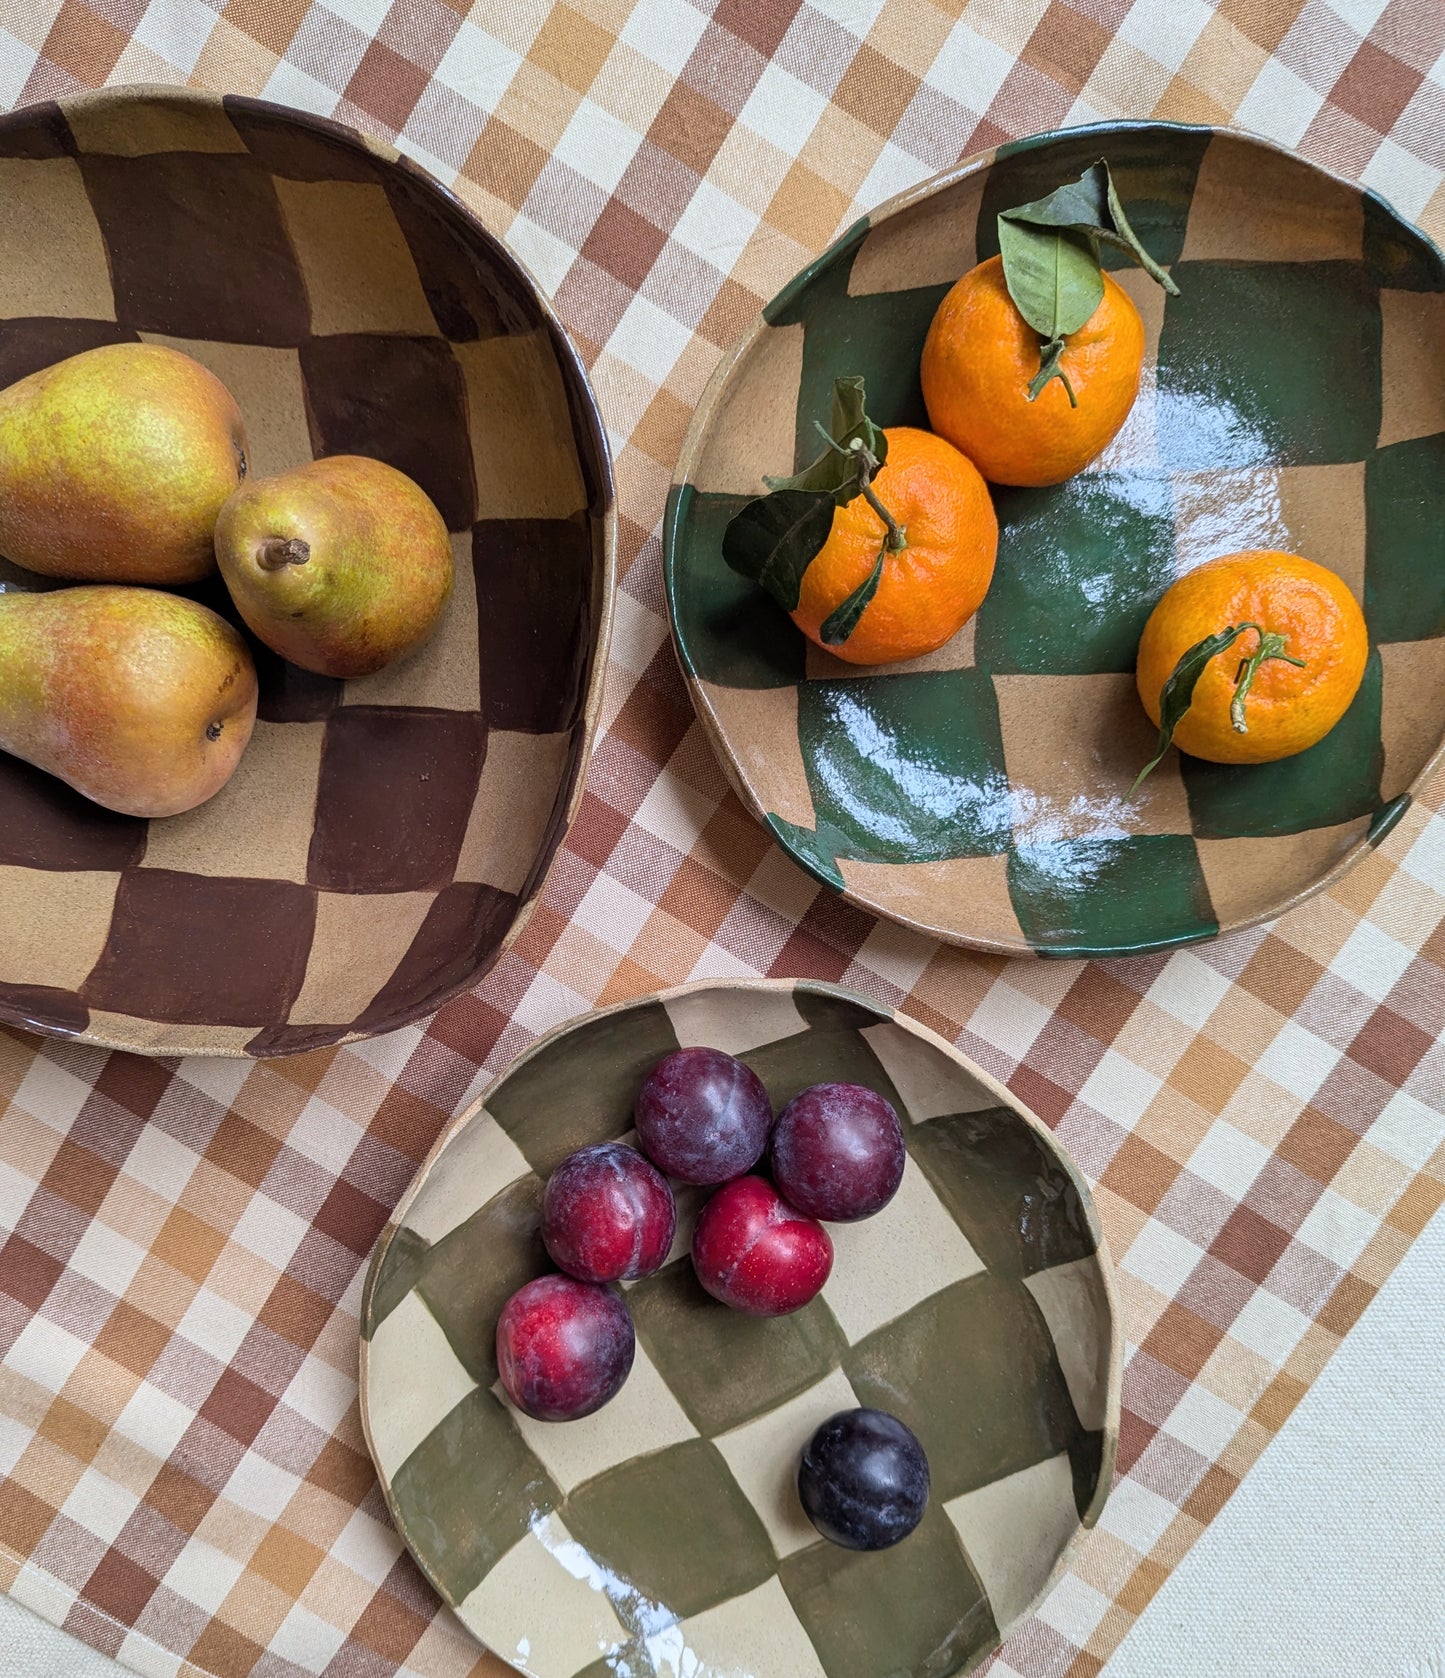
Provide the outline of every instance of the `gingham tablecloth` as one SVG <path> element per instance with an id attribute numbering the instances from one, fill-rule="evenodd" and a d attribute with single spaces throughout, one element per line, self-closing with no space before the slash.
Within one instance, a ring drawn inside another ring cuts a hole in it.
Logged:
<path id="1" fill-rule="evenodd" d="M 535 1034 L 581 1009 L 700 975 L 798 974 L 842 981 L 917 1015 L 1003 1078 L 1062 1135 L 1093 1181 L 1119 1269 L 1128 1343 L 1119 1480 L 1101 1527 L 1043 1610 L 993 1662 L 994 1673 L 1092 1675 L 1235 1487 L 1445 1194 L 1445 829 L 1438 783 L 1370 859 L 1331 892 L 1270 928 L 1177 954 L 1109 964 L 1003 962 L 946 950 L 845 907 L 793 868 L 728 793 L 684 697 L 666 639 L 658 531 L 666 486 L 688 416 L 717 357 L 765 299 L 863 210 L 972 150 L 1046 127 L 1119 115 L 1242 123 L 1377 188 L 1439 239 L 1445 235 L 1445 9 L 1438 0 L 536 0 L 149 0 L 0 0 L 0 105 L 115 81 L 181 81 L 298 104 L 395 138 L 513 244 L 555 298 L 591 366 L 618 457 L 623 573 L 604 724 L 581 817 L 524 937 L 486 982 L 421 1028 L 284 1062 L 156 1062 L 3 1033 L 0 1058 L 0 1586 L 141 1673 L 268 1677 L 501 1674 L 440 1609 L 390 1529 L 362 1443 L 355 1400 L 357 1305 L 369 1245 L 441 1125 Z"/>

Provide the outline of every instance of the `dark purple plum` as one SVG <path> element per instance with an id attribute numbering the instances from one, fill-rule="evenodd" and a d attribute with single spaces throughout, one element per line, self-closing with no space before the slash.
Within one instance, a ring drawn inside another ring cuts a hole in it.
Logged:
<path id="1" fill-rule="evenodd" d="M 676 1229 L 676 1210 L 672 1192 L 666 1180 L 639 1152 L 618 1142 L 581 1148 L 563 1161 L 549 1177 L 542 1204 L 542 1239 L 553 1262 L 567 1274 L 584 1282 L 602 1283 L 641 1278 L 657 1270 L 667 1257 Z"/>
<path id="2" fill-rule="evenodd" d="M 891 1104 L 869 1087 L 851 1083 L 822 1083 L 801 1091 L 780 1114 L 772 1139 L 773 1175 L 783 1195 L 798 1211 L 825 1221 L 848 1222 L 872 1216 L 888 1203 L 896 1193 L 904 1173 L 906 1153 L 899 1117 Z"/>
<path id="3" fill-rule="evenodd" d="M 671 1177 L 693 1184 L 720 1184 L 747 1173 L 764 1154 L 773 1119 L 772 1108 L 762 1081 L 747 1065 L 725 1052 L 701 1046 L 678 1049 L 660 1060 L 647 1075 L 637 1097 L 634 1113 L 641 1147 L 657 1167 Z"/>
<path id="4" fill-rule="evenodd" d="M 915 1529 L 923 1517 L 931 1489 L 928 1462 L 919 1440 L 904 1423 L 888 1412 L 859 1407 L 836 1414 L 818 1427 L 802 1454 L 798 1477 L 799 1496 L 806 1515 L 822 1536 L 837 1545 L 856 1550 L 881 1550 L 899 1542 Z"/>
<path id="5" fill-rule="evenodd" d="M 814 1298 L 826 1281 L 833 1263 L 832 1241 L 819 1223 L 794 1211 L 763 1178 L 748 1176 L 725 1185 L 710 1198 L 697 1218 L 692 1245 L 694 1268 L 703 1287 L 716 1298 L 735 1309 L 760 1317 L 780 1316 L 801 1308 Z"/>
<path id="6" fill-rule="evenodd" d="M 543 1421 L 571 1421 L 592 1413 L 616 1395 L 630 1372 L 636 1351 L 632 1317 L 623 1301 L 607 1289 L 565 1276 L 551 1275 L 536 1279 L 515 1292 L 504 1307 L 496 1329 L 496 1353 L 502 1386 L 513 1403 L 528 1415 Z"/>

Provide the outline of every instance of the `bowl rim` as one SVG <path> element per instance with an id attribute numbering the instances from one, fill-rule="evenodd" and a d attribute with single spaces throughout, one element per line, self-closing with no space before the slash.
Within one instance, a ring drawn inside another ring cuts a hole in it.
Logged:
<path id="1" fill-rule="evenodd" d="M 494 951 L 470 974 L 374 1027 L 347 1031 L 327 1044 L 286 1046 L 263 1057 L 230 1045 L 199 1050 L 182 1043 L 142 1039 L 91 1027 L 72 1032 L 31 1019 L 0 997 L 0 1022 L 56 1039 L 159 1058 L 274 1059 L 366 1041 L 430 1017 L 489 974 L 520 938 L 540 901 L 579 810 L 599 729 L 615 617 L 618 531 L 615 465 L 599 399 L 578 349 L 551 298 L 525 261 L 450 188 L 387 140 L 330 117 L 253 96 L 174 84 L 142 82 L 82 90 L 50 101 L 36 101 L 5 114 L 9 121 L 40 113 L 52 102 L 65 111 L 153 103 L 189 105 L 224 111 L 230 105 L 266 115 L 324 135 L 406 175 L 440 199 L 526 291 L 562 365 L 569 410 L 574 426 L 583 426 L 595 456 L 595 473 L 583 462 L 584 480 L 596 475 L 586 513 L 590 532 L 600 532 L 601 542 L 592 541 L 598 598 L 592 602 L 596 622 L 591 671 L 579 713 L 582 735 L 558 841 L 549 860 Z M 171 1022 L 157 1021 L 159 1033 Z"/>
<path id="2" fill-rule="evenodd" d="M 1090 1184 L 1062 1141 L 1019 1096 L 942 1035 L 914 1017 L 862 992 L 816 978 L 701 978 L 586 1011 L 555 1024 L 502 1066 L 478 1094 L 447 1123 L 394 1208 L 376 1241 L 367 1266 L 358 1309 L 358 1409 L 364 1439 L 394 1528 L 432 1587 L 453 1611 L 460 1606 L 413 1542 L 373 1440 L 369 1384 L 371 1339 L 366 1331 L 373 1295 L 391 1245 L 441 1155 L 484 1108 L 495 1087 L 568 1034 L 597 1020 L 706 991 L 737 990 L 771 993 L 812 992 L 858 1005 L 899 1026 L 956 1063 L 1025 1123 L 1066 1173 L 1079 1196 L 1091 1232 L 1109 1320 L 1110 1338 L 1101 1464 L 1093 1496 L 1040 1589 L 1013 1623 L 1014 1627 L 1031 1617 L 1064 1573 L 1099 1519 L 1113 1486 L 1122 1412 L 1121 1398 L 1125 1347 L 1122 1304 L 1114 1264 Z"/>
<path id="3" fill-rule="evenodd" d="M 812 858 L 779 835 L 728 745 L 728 733 L 689 663 L 678 627 L 677 580 L 683 489 L 689 487 L 713 418 L 732 375 L 782 307 L 793 300 L 824 270 L 881 223 L 991 168 L 1002 154 L 1011 157 L 1058 141 L 1126 133 L 1205 134 L 1244 141 L 1294 161 L 1377 206 L 1445 262 L 1440 246 L 1378 191 L 1257 132 L 1238 125 L 1121 118 L 1041 131 L 965 157 L 959 163 L 893 195 L 852 223 L 773 295 L 716 364 L 687 428 L 670 485 L 663 525 L 663 564 L 671 646 L 691 701 L 729 785 L 785 856 L 821 885 L 869 915 L 888 920 L 952 946 L 1005 956 L 1064 961 L 1131 958 L 1207 942 L 1274 921 L 1337 882 L 1387 838 L 1445 760 L 1445 725 L 1431 754 L 1407 787 L 1376 811 L 1367 827 L 1326 871 L 1282 900 L 1249 915 L 1220 921 L 1214 931 L 1090 947 L 1082 944 L 1057 951 L 1028 943 L 936 926 L 926 919 L 882 904 L 834 881 Z"/>

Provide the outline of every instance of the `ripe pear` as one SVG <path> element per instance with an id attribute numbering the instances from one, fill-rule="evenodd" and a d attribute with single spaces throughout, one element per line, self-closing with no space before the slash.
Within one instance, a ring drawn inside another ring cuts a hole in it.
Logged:
<path id="1" fill-rule="evenodd" d="M 208 799 L 228 781 L 252 733 L 257 705 L 257 680 L 251 656 L 239 632 L 208 608 L 175 595 L 134 587 L 95 585 L 46 592 L 0 594 L 0 747 L 58 777 L 96 803 L 126 814 L 151 818 L 184 812 Z"/>
<path id="2" fill-rule="evenodd" d="M 172 585 L 197 580 L 214 568 L 213 534 L 216 516 L 247 470 L 247 439 L 238 406 L 222 382 L 193 358 L 159 344 L 127 343 L 95 348 L 38 371 L 0 392 L 0 556 L 45 575 L 95 581 Z"/>
<path id="3" fill-rule="evenodd" d="M 331 677 L 355 678 L 377 670 L 428 636 L 449 596 L 454 575 L 449 536 L 441 515 L 422 489 L 406 475 L 377 459 L 343 455 L 320 459 L 271 478 L 249 480 L 228 499 L 216 524 L 215 545 L 221 572 L 242 618 L 259 639 L 291 662 Z"/>

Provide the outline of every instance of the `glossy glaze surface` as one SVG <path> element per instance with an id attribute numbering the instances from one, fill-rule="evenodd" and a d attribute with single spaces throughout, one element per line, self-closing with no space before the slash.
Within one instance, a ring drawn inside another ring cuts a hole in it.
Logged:
<path id="1" fill-rule="evenodd" d="M 698 984 L 581 1018 L 539 1042 L 452 1128 L 379 1243 L 363 1300 L 362 1407 L 369 1442 L 397 1525 L 423 1569 L 476 1635 L 515 1667 L 538 1678 L 675 1678 L 679 1672 L 754 1678 L 942 1678 L 971 1666 L 1027 1611 L 1078 1534 L 1097 1519 L 1109 1484 L 1119 1416 L 1112 1277 L 1085 1189 L 1049 1132 L 938 1037 L 859 998 L 818 983 L 762 981 Z M 621 1289 L 637 1331 L 636 1363 L 608 1406 L 578 1423 L 534 1423 L 504 1401 L 492 1348 L 496 1320 L 510 1294 L 550 1268 L 538 1229 L 545 1177 L 578 1147 L 622 1138 L 645 1073 L 670 1049 L 722 1041 L 758 1076 L 775 1108 L 828 1077 L 868 1086 L 902 1118 L 908 1158 L 899 1192 L 874 1218 L 831 1226 L 835 1265 L 820 1294 L 792 1314 L 762 1319 L 725 1308 L 699 1285 L 687 1250 L 704 1190 L 679 1190 L 681 1220 L 670 1263 Z M 917 1530 L 896 1547 L 867 1555 L 822 1540 L 797 1499 L 802 1449 L 826 1418 L 861 1406 L 893 1412 L 918 1437 L 930 1463 L 933 1493 Z"/>
<path id="2" fill-rule="evenodd" d="M 267 478 L 338 453 L 378 458 L 420 483 L 446 523 L 456 586 L 429 642 L 374 674 L 348 683 L 290 665 L 252 639 L 260 689 L 259 721 L 234 777 L 214 799 L 183 815 L 150 821 L 109 814 L 18 759 L 0 754 L 0 921 L 23 935 L 0 940 L 0 1021 L 144 1053 L 273 1056 L 370 1036 L 432 1012 L 496 961 L 544 878 L 576 804 L 605 662 L 614 518 L 605 440 L 584 372 L 546 304 L 511 257 L 454 198 L 407 159 L 332 122 L 244 97 L 125 86 L 0 116 L 0 152 L 15 213 L 0 215 L 0 296 L 0 389 L 83 350 L 145 338 L 180 346 L 230 388 L 247 424 L 250 473 Z M 0 591 L 56 587 L 0 557 Z M 236 622 L 227 591 L 215 576 L 186 590 Z"/>
<path id="3" fill-rule="evenodd" d="M 1111 123 L 1011 144 L 883 206 L 786 287 L 708 388 L 684 447 L 664 534 L 673 629 L 696 707 L 743 797 L 801 866 L 863 906 L 961 944 L 1062 956 L 1126 954 L 1194 941 L 1273 916 L 1333 878 L 1393 826 L 1445 738 L 1445 585 L 1436 533 L 1445 517 L 1445 274 L 1440 253 L 1381 200 L 1261 141 L 1220 129 L 1153 123 Z M 722 529 L 771 474 L 810 459 L 834 375 L 862 373 L 878 424 L 924 424 L 916 361 L 934 309 L 956 275 L 997 251 L 995 214 L 1070 177 L 1106 155 L 1135 228 L 1181 289 L 1172 299 L 1135 270 L 1114 269 L 1145 317 L 1147 348 L 1140 397 L 1120 435 L 1088 470 L 1052 489 L 994 489 L 1000 533 L 994 584 L 974 620 L 939 652 L 908 664 L 857 670 L 808 647 L 770 600 L 721 563 Z M 1225 768 L 1172 754 L 1136 797 L 1129 790 L 1155 739 L 1131 685 L 1138 639 L 1151 608 L 1174 579 L 1217 555 L 1260 546 L 1299 552 L 1340 573 L 1363 604 L 1373 648 L 1365 679 L 1346 718 L 1311 751 L 1279 763 Z"/>

